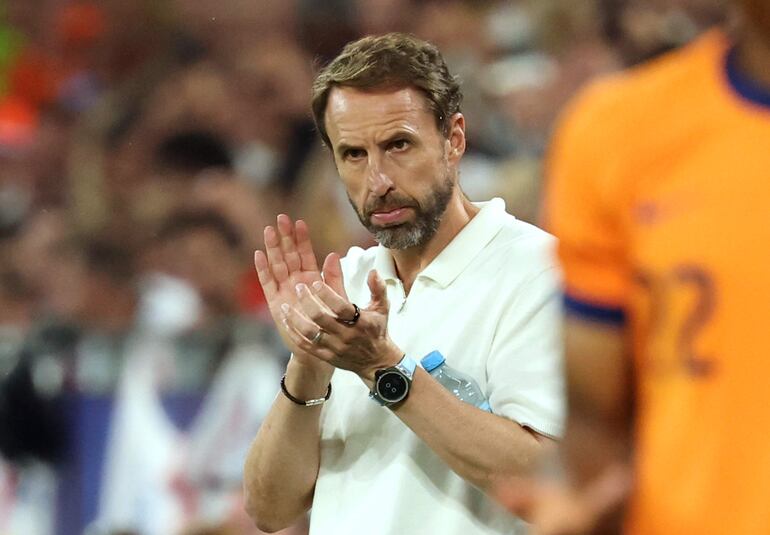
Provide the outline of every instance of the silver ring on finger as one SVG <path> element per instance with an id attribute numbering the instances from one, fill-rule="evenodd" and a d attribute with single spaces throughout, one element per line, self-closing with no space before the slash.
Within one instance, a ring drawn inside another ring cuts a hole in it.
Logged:
<path id="1" fill-rule="evenodd" d="M 313 344 L 317 345 L 321 339 L 324 332 L 323 329 L 319 329 L 315 336 L 309 341 Z"/>

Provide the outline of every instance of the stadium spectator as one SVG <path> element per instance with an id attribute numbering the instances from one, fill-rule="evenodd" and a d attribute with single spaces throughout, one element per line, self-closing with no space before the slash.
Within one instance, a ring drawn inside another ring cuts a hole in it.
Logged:
<path id="1" fill-rule="evenodd" d="M 185 210 L 172 214 L 161 228 L 158 238 L 166 244 L 169 273 L 187 282 L 200 296 L 201 308 L 195 322 L 168 343 L 158 343 L 145 351 L 128 354 L 117 396 L 114 421 L 111 431 L 98 526 L 102 529 L 131 529 L 143 534 L 168 534 L 183 529 L 237 525 L 242 511 L 241 484 L 242 458 L 275 395 L 286 353 L 272 329 L 241 310 L 239 297 L 243 268 L 238 230 L 221 215 L 209 210 Z"/>
<path id="2" fill-rule="evenodd" d="M 44 482 L 33 476 L 37 490 L 32 497 L 39 502 L 26 504 L 41 513 L 30 527 L 33 533 L 79 534 L 96 515 L 105 445 L 105 432 L 109 427 L 113 395 L 120 376 L 126 351 L 137 340 L 134 321 L 137 300 L 132 255 L 126 248 L 104 240 L 68 240 L 54 247 L 45 259 L 55 265 L 47 285 L 38 289 L 45 293 L 46 316 L 38 316 L 19 353 L 15 367 L 2 379 L 0 411 L 0 450 L 5 458 L 15 463 L 24 478 L 37 471 L 43 462 L 53 469 Z M 30 501 L 23 486 L 17 488 L 17 499 Z"/>

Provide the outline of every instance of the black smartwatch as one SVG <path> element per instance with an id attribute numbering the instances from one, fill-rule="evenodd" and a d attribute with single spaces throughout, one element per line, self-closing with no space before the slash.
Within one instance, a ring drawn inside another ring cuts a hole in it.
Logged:
<path id="1" fill-rule="evenodd" d="M 408 395 L 417 364 L 414 360 L 405 355 L 397 365 L 388 368 L 376 371 L 375 375 L 373 388 L 369 395 L 371 399 L 383 406 L 389 407 L 403 401 Z"/>

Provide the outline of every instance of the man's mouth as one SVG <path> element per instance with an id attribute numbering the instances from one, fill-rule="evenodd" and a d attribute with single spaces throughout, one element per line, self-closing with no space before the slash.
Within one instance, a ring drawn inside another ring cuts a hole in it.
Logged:
<path id="1" fill-rule="evenodd" d="M 405 222 L 409 214 L 407 213 L 412 209 L 408 207 L 397 207 L 393 208 L 383 209 L 373 211 L 371 214 L 370 219 L 373 224 L 380 226 L 384 226 L 398 224 Z"/>

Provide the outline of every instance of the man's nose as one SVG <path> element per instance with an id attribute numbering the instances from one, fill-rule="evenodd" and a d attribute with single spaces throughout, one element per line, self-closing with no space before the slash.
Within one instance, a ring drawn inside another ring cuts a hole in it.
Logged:
<path id="1" fill-rule="evenodd" d="M 371 193 L 379 197 L 383 196 L 393 188 L 393 183 L 388 174 L 383 168 L 380 162 L 373 158 L 370 158 L 367 171 L 367 177 L 368 187 Z"/>

